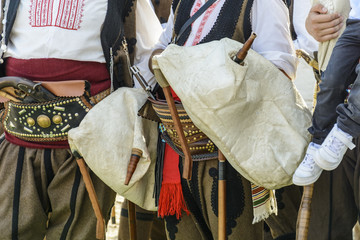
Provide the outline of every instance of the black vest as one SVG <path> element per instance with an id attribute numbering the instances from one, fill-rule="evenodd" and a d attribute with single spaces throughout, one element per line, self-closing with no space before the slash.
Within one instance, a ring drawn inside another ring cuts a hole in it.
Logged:
<path id="1" fill-rule="evenodd" d="M 297 35 L 294 28 L 293 21 L 293 15 L 294 5 L 294 1 L 292 0 L 283 0 L 287 7 L 289 8 L 290 26 L 291 35 L 293 40 L 297 39 Z"/>
<path id="2" fill-rule="evenodd" d="M 253 3 L 253 0 L 226 0 L 216 20 L 214 25 L 208 34 L 199 43 L 199 44 L 215 40 L 219 40 L 226 37 L 239 41 L 243 43 L 250 35 L 252 31 L 250 19 L 250 14 Z M 195 0 L 174 0 L 172 7 L 175 14 L 174 33 L 176 36 L 184 24 L 190 17 L 190 12 Z M 191 31 L 191 26 L 179 37 L 177 44 L 180 45 L 184 45 Z M 238 32 L 238 34 L 234 33 Z"/>

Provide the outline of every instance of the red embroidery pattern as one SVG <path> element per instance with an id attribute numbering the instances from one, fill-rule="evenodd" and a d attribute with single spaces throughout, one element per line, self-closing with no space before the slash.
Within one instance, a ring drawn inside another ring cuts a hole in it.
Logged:
<path id="1" fill-rule="evenodd" d="M 197 31 L 194 39 L 192 44 L 193 46 L 199 43 L 201 39 L 200 39 L 205 25 L 209 17 L 213 11 L 216 7 L 219 2 L 220 1 L 217 1 L 211 5 L 205 12 L 205 14 L 202 19 L 199 27 Z M 197 12 L 201 6 L 201 0 L 198 0 L 191 15 L 191 16 Z"/>
<path id="2" fill-rule="evenodd" d="M 55 0 L 31 0 L 30 9 L 30 25 L 33 27 L 40 27 L 53 26 L 62 28 L 70 30 L 76 30 L 80 28 L 81 20 L 83 16 L 84 0 L 59 0 L 58 11 L 53 13 L 53 5 Z M 53 16 L 56 15 L 56 19 L 53 24 Z"/>
<path id="3" fill-rule="evenodd" d="M 39 0 L 31 0 L 30 7 L 30 25 L 40 27 L 51 26 L 52 18 L 53 1 Z"/>

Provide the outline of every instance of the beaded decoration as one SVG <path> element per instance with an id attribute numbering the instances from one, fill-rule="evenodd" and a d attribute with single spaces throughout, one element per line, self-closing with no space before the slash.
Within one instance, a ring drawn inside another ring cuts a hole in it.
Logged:
<path id="1" fill-rule="evenodd" d="M 78 126 L 85 115 L 91 109 L 92 105 L 83 97 L 69 98 L 59 98 L 50 102 L 34 103 L 27 104 L 23 103 L 8 102 L 5 106 L 4 129 L 10 134 L 27 141 L 38 141 L 42 142 L 66 140 L 70 129 Z"/>

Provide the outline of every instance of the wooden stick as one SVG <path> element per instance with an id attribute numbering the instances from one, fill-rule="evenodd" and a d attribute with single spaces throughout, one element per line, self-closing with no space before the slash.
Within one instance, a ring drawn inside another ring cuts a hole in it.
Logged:
<path id="1" fill-rule="evenodd" d="M 296 230 L 296 240 L 307 240 L 308 238 L 308 231 L 311 212 L 311 204 L 314 186 L 314 184 L 312 184 L 304 186 L 303 194 L 300 207 L 299 209 Z"/>
<path id="2" fill-rule="evenodd" d="M 225 157 L 219 149 L 218 151 L 219 165 L 218 172 L 219 170 L 218 187 L 218 239 L 221 240 L 226 240 L 226 164 L 226 159 Z"/>
<path id="3" fill-rule="evenodd" d="M 106 239 L 105 238 L 105 221 L 102 214 L 100 206 L 90 175 L 86 166 L 86 164 L 83 158 L 77 158 L 76 160 L 83 178 L 88 194 L 97 219 L 96 238 L 102 240 Z"/>
<path id="4" fill-rule="evenodd" d="M 191 179 L 192 167 L 192 160 L 189 147 L 186 140 L 180 120 L 178 114 L 173 97 L 172 98 L 170 87 L 168 86 L 163 88 L 164 94 L 169 107 L 172 118 L 173 119 L 175 128 L 179 137 L 181 146 L 185 156 L 185 160 L 182 177 L 185 179 L 189 180 Z"/>
<path id="5" fill-rule="evenodd" d="M 111 222 L 112 224 L 116 224 L 116 212 L 115 205 L 114 205 L 111 210 Z"/>
<path id="6" fill-rule="evenodd" d="M 314 184 L 310 184 L 303 187 L 303 193 L 301 203 L 299 209 L 296 228 L 296 240 L 307 240 L 308 238 L 308 232 L 311 213 L 311 206 L 312 198 L 313 194 Z M 321 79 L 320 75 L 316 75 L 315 71 L 314 70 L 315 77 L 317 81 L 316 84 L 314 91 L 313 98 L 313 111 L 315 107 L 317 102 L 317 94 L 320 90 L 319 85 L 320 81 L 319 80 Z M 313 69 L 317 70 L 319 69 L 315 67 L 318 66 L 316 59 L 312 64 L 309 65 L 313 67 Z M 303 57 L 305 56 L 301 52 L 297 52 L 297 56 L 299 57 Z M 303 58 L 308 62 L 307 59 Z"/>
<path id="7" fill-rule="evenodd" d="M 135 204 L 132 202 L 128 200 L 128 220 L 129 226 L 130 240 L 137 240 L 136 223 L 136 215 Z"/>

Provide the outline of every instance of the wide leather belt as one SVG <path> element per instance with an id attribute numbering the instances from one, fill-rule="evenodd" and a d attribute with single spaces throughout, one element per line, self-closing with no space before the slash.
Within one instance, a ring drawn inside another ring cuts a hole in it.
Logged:
<path id="1" fill-rule="evenodd" d="M 85 100 L 85 97 L 77 97 L 75 98 L 60 98 L 53 101 L 37 103 L 29 103 L 31 104 L 8 102 L 5 105 L 5 110 L 4 127 L 7 132 L 23 140 L 29 141 L 44 142 L 66 140 L 68 132 L 71 128 L 77 127 L 82 119 L 91 108 L 91 104 Z"/>
<path id="2" fill-rule="evenodd" d="M 71 129 L 77 127 L 90 109 L 109 94 L 111 90 L 106 90 L 88 99 L 84 96 L 76 97 L 59 97 L 51 101 L 36 103 L 26 103 L 9 101 L 5 103 L 5 110 L 3 116 L 3 121 L 4 129 L 10 134 L 18 138 L 26 141 L 43 142 L 67 140 L 68 132 Z"/>
<path id="3" fill-rule="evenodd" d="M 211 140 L 199 129 L 195 126 L 183 107 L 182 103 L 176 103 L 176 107 L 178 112 L 181 124 L 182 125 L 185 137 L 189 146 L 191 155 L 194 161 L 208 160 L 213 159 L 217 159 L 218 155 L 217 148 Z M 166 102 L 149 99 L 151 101 L 153 108 L 161 121 L 162 138 L 180 155 L 185 156 L 181 149 L 180 140 L 175 128 L 174 123 L 171 117 L 170 110 Z"/>

